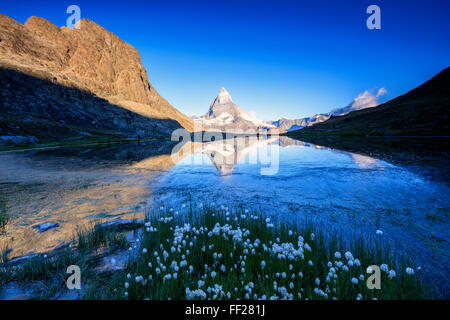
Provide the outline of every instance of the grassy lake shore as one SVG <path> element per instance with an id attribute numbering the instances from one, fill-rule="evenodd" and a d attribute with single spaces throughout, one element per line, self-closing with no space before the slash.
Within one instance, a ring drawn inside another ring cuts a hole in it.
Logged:
<path id="1" fill-rule="evenodd" d="M 2 288 L 12 281 L 20 283 L 43 282 L 41 288 L 47 288 L 40 293 L 41 298 L 53 298 L 58 291 L 65 291 L 65 272 L 68 265 L 80 265 L 82 272 L 82 287 L 79 299 L 180 299 L 290 299 L 319 300 L 328 299 L 351 300 L 376 299 L 385 300 L 438 298 L 435 289 L 426 284 L 420 270 L 408 257 L 400 256 L 383 241 L 381 233 L 373 243 L 358 236 L 345 242 L 338 233 L 331 235 L 309 223 L 299 226 L 274 221 L 262 214 L 241 209 L 202 207 L 191 208 L 187 214 L 179 214 L 175 209 L 161 208 L 150 214 L 133 245 L 127 244 L 121 230 L 115 228 L 104 230 L 97 228 L 79 233 L 74 239 L 73 245 L 52 256 L 42 254 L 20 265 L 3 267 L 0 276 Z M 99 252 L 112 254 L 118 250 L 127 256 L 127 263 L 119 270 L 103 272 L 96 271 Z M 369 289 L 366 284 L 371 264 L 381 267 L 381 290 Z"/>

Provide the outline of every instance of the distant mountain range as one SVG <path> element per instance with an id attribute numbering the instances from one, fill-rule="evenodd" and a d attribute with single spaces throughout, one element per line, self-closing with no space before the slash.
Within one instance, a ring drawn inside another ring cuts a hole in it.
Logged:
<path id="1" fill-rule="evenodd" d="M 114 133 L 130 136 L 139 134 L 152 136 L 169 135 L 174 129 L 183 127 L 193 131 L 193 122 L 163 99 L 149 82 L 147 73 L 141 62 L 138 50 L 94 22 L 87 19 L 80 20 L 80 29 L 59 28 L 44 18 L 30 17 L 24 25 L 0 13 L 0 136 L 31 135 L 43 140 L 56 140 L 66 137 L 97 133 Z"/>
<path id="2" fill-rule="evenodd" d="M 420 86 L 412 90 L 405 94 L 376 107 L 368 108 L 351 112 L 343 116 L 333 116 L 324 122 L 298 130 L 290 132 L 289 135 L 295 136 L 316 134 L 325 135 L 354 135 L 391 136 L 450 136 L 449 120 L 450 118 L 450 67 L 448 67 Z"/>
<path id="3" fill-rule="evenodd" d="M 344 107 L 340 108 L 336 108 L 327 113 L 323 114 L 317 114 L 311 117 L 308 117 L 296 119 L 289 119 L 283 118 L 276 121 L 271 121 L 265 122 L 275 126 L 289 132 L 297 130 L 317 124 L 323 122 L 327 120 L 332 116 L 338 116 L 347 114 L 353 111 L 376 107 L 378 103 L 377 99 L 382 95 L 386 94 L 386 89 L 380 88 L 376 94 L 377 95 L 372 94 L 368 91 L 366 91 L 357 96 L 351 103 Z"/>
<path id="4" fill-rule="evenodd" d="M 267 123 L 284 130 L 289 132 L 290 131 L 301 129 L 301 128 L 313 125 L 317 123 L 325 121 L 329 118 L 329 114 L 316 114 L 315 116 L 309 117 L 296 119 L 292 119 L 282 118 L 276 121 L 268 121 Z"/>
<path id="5" fill-rule="evenodd" d="M 327 113 L 299 119 L 280 119 L 276 121 L 261 121 L 235 104 L 225 88 L 221 88 L 219 93 L 203 116 L 190 118 L 179 111 L 162 98 L 148 80 L 148 75 L 142 64 L 138 51 L 115 35 L 89 19 L 80 19 L 80 29 L 59 28 L 47 20 L 39 17 L 32 17 L 22 24 L 0 13 L 0 144 L 5 142 L 29 143 L 86 137 L 98 134 L 107 135 L 113 134 L 128 136 L 168 136 L 176 129 L 183 127 L 190 131 L 194 131 L 194 120 L 209 130 L 271 130 L 277 128 L 291 132 L 295 135 L 303 133 L 385 135 L 449 135 L 449 67 L 428 82 L 400 97 L 378 106 L 377 98 L 387 92 L 382 87 L 375 95 L 367 91 L 361 94 L 345 107 L 334 109 Z"/>
<path id="6" fill-rule="evenodd" d="M 207 112 L 202 117 L 192 117 L 193 120 L 200 123 L 205 127 L 211 130 L 218 130 L 222 131 L 229 130 L 241 130 L 245 131 L 250 129 L 259 130 L 269 130 L 276 127 L 258 119 L 238 106 L 233 101 L 231 96 L 226 89 L 222 87 L 219 93 L 210 106 Z"/>

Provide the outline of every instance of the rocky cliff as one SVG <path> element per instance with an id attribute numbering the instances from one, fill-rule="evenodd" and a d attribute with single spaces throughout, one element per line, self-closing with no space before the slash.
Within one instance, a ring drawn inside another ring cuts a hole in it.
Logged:
<path id="1" fill-rule="evenodd" d="M 168 132 L 181 125 L 192 132 L 194 122 L 163 99 L 149 82 L 147 73 L 141 62 L 138 51 L 115 35 L 92 21 L 85 19 L 80 20 L 80 29 L 59 28 L 47 20 L 39 17 L 30 17 L 24 25 L 0 13 L 0 61 L 2 88 L 1 112 L 19 113 L 84 127 L 92 125 L 97 128 L 133 132 L 155 130 Z M 24 83 L 22 87 L 19 81 L 28 81 L 34 84 Z M 50 113 L 45 111 L 54 108 Z M 109 109 L 113 110 L 108 116 Z M 67 123 L 73 118 L 74 122 Z"/>

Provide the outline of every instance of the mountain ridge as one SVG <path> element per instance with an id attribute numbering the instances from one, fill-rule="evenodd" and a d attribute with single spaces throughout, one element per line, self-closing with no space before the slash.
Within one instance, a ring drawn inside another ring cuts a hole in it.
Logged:
<path id="1" fill-rule="evenodd" d="M 326 121 L 313 126 L 291 132 L 288 134 L 293 136 L 305 134 L 337 135 L 408 136 L 450 136 L 449 118 L 450 114 L 450 66 L 441 71 L 436 75 L 419 86 L 398 97 L 376 107 L 355 111 L 343 116 L 332 117 Z"/>
<path id="2" fill-rule="evenodd" d="M 268 121 L 266 122 L 275 126 L 283 129 L 289 132 L 297 130 L 323 122 L 334 116 L 344 115 L 354 111 L 369 108 L 376 107 L 378 103 L 377 99 L 383 95 L 387 92 L 385 88 L 380 88 L 375 95 L 367 90 L 360 94 L 350 103 L 346 106 L 332 109 L 329 113 L 318 113 L 313 116 L 295 119 L 282 118 L 278 120 L 274 121 Z"/>
<path id="3" fill-rule="evenodd" d="M 88 19 L 80 19 L 80 29 L 70 29 L 64 26 L 59 28 L 48 20 L 34 16 L 29 18 L 23 25 L 6 15 L 0 14 L 0 66 L 3 70 L 3 84 L 8 85 L 7 80 L 18 76 L 7 77 L 8 70 L 16 71 L 24 75 L 23 79 L 30 77 L 47 81 L 55 85 L 55 93 L 64 95 L 60 86 L 80 92 L 89 92 L 99 98 L 104 99 L 111 105 L 121 108 L 129 112 L 117 111 L 116 116 L 126 117 L 118 121 L 126 122 L 130 133 L 133 128 L 134 113 L 140 116 L 139 126 L 134 132 L 145 132 L 144 118 L 148 118 L 149 128 L 157 130 L 162 128 L 165 134 L 176 128 L 171 121 L 169 126 L 167 120 L 172 120 L 189 130 L 193 131 L 193 122 L 161 97 L 148 80 L 148 74 L 143 66 L 138 52 L 135 48 L 101 26 Z M 3 101 L 8 104 L 7 112 L 29 114 L 30 107 L 26 102 L 27 97 L 16 95 L 17 101 Z M 92 116 L 106 121 L 100 111 L 94 112 L 93 99 L 85 101 L 79 99 L 70 111 L 81 116 L 84 108 L 90 108 Z M 37 99 L 42 92 L 33 96 L 34 102 L 44 107 L 47 101 L 56 100 L 52 91 L 46 91 L 47 96 Z M 70 96 L 67 102 L 62 98 L 61 103 L 68 103 L 76 97 Z M 98 120 L 97 127 L 102 129 L 102 123 Z M 48 120 L 61 121 L 60 117 Z M 108 123 L 108 129 L 113 129 L 112 125 Z M 9 98 L 12 93 L 5 93 Z M 82 106 L 84 102 L 90 106 Z M 86 128 L 90 125 L 85 123 Z"/>

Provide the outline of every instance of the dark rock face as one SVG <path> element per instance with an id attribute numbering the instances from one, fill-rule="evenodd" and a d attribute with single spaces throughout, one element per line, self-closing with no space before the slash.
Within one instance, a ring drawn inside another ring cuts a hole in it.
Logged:
<path id="1" fill-rule="evenodd" d="M 117 132 L 129 135 L 139 134 L 152 136 L 169 135 L 173 130 L 181 127 L 177 121 L 170 119 L 152 119 L 113 104 L 87 91 L 61 85 L 51 81 L 30 76 L 13 70 L 0 67 L 0 81 L 1 113 L 20 114 L 23 120 L 27 116 L 55 121 L 63 124 L 80 128 Z"/>

